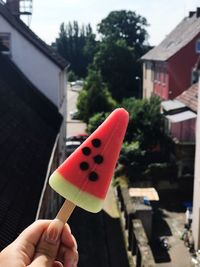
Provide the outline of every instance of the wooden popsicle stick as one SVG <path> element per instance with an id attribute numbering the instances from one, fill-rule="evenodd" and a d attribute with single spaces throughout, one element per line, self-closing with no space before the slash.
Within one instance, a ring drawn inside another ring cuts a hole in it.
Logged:
<path id="1" fill-rule="evenodd" d="M 65 224 L 67 222 L 73 211 L 76 206 L 75 204 L 70 201 L 66 199 L 59 211 L 57 215 L 56 214 L 56 219 L 60 220 L 61 221 Z"/>

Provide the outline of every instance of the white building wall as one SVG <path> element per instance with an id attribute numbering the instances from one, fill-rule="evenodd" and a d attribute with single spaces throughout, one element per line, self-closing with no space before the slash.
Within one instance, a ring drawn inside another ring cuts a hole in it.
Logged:
<path id="1" fill-rule="evenodd" d="M 53 103 L 57 106 L 58 110 L 63 116 L 63 122 L 61 126 L 60 133 L 59 144 L 59 154 L 61 163 L 64 159 L 65 155 L 64 151 L 65 149 L 66 127 L 66 91 L 67 85 L 66 70 L 62 70 L 45 55 L 30 42 L 25 38 L 17 31 L 0 15 L 0 32 L 7 33 L 11 33 L 11 58 L 18 67 L 31 82 L 38 89 Z"/>
<path id="2" fill-rule="evenodd" d="M 32 83 L 45 95 L 59 108 L 60 106 L 60 101 L 59 97 L 60 85 L 59 74 L 62 70 L 50 60 L 39 50 L 28 41 L 18 32 L 9 24 L 7 22 L 4 18 L 0 16 L 0 32 L 7 32 L 11 34 L 11 58 L 19 68 Z"/>
<path id="3" fill-rule="evenodd" d="M 196 131 L 196 143 L 195 162 L 195 167 L 194 180 L 193 199 L 193 216 L 192 229 L 195 246 L 195 249 L 200 249 L 200 97 L 198 100 L 198 110 L 197 114 L 198 114 L 197 118 Z M 200 81 L 199 84 L 199 90 L 198 95 L 200 95 Z"/>

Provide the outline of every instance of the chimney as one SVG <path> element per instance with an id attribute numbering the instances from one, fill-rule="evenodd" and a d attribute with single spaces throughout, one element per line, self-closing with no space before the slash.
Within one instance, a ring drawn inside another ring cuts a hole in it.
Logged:
<path id="1" fill-rule="evenodd" d="M 200 7 L 197 7 L 196 16 L 198 19 L 200 16 Z"/>
<path id="2" fill-rule="evenodd" d="M 20 9 L 19 0 L 7 0 L 6 5 L 10 12 L 15 16 L 19 18 L 20 14 Z"/>
<path id="3" fill-rule="evenodd" d="M 193 11 L 190 11 L 189 14 L 189 18 L 190 18 L 197 12 Z"/>

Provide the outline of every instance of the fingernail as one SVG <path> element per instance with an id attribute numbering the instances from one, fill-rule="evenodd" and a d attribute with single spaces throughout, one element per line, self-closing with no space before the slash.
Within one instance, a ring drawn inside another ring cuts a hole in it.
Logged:
<path id="1" fill-rule="evenodd" d="M 46 238 L 45 238 L 47 242 L 51 243 L 52 244 L 56 244 L 58 240 L 59 236 L 59 234 L 58 229 L 51 227 L 50 226 L 47 230 L 46 234 Z"/>

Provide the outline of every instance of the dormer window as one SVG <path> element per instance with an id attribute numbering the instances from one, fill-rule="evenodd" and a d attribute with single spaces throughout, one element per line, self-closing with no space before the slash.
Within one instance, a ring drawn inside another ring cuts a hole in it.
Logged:
<path id="1" fill-rule="evenodd" d="M 10 55 L 11 53 L 11 37 L 10 33 L 0 33 L 0 53 L 7 55 Z"/>

